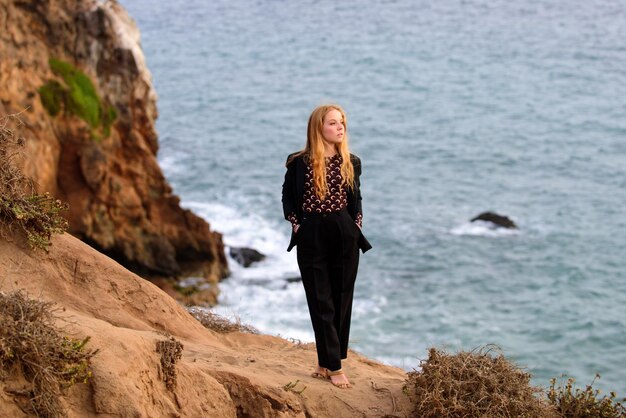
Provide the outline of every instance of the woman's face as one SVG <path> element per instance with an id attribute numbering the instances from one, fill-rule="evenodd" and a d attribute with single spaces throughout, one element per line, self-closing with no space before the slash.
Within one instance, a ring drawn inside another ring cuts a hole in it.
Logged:
<path id="1" fill-rule="evenodd" d="M 344 122 L 341 112 L 335 109 L 332 109 L 326 113 L 323 120 L 322 133 L 323 137 L 328 143 L 335 144 L 340 144 L 344 137 L 345 133 L 345 129 Z"/>

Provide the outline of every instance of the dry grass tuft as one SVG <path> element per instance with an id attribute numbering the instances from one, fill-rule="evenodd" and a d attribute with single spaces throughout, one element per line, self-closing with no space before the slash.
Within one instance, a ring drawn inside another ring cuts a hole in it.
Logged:
<path id="1" fill-rule="evenodd" d="M 64 389 L 80 382 L 87 383 L 92 376 L 89 367 L 91 358 L 97 351 L 85 350 L 89 337 L 82 340 L 74 339 L 63 335 L 54 325 L 57 311 L 52 303 L 31 299 L 22 290 L 6 294 L 0 291 L 0 374 L 0 378 L 4 379 L 16 373 L 22 374 L 31 385 L 29 389 L 13 395 L 28 396 L 32 410 L 37 416 L 46 417 L 64 416 L 65 412 L 60 400 Z"/>
<path id="2" fill-rule="evenodd" d="M 251 326 L 242 324 L 238 318 L 233 322 L 221 316 L 207 310 L 195 307 L 188 308 L 188 312 L 206 328 L 219 333 L 242 332 L 244 333 L 259 334 L 258 330 Z"/>
<path id="3" fill-rule="evenodd" d="M 160 362 L 161 366 L 162 376 L 168 390 L 173 391 L 176 387 L 177 381 L 176 362 L 182 358 L 183 344 L 178 341 L 173 337 L 168 338 L 170 339 L 158 341 L 156 345 L 156 351 L 161 354 Z"/>
<path id="4" fill-rule="evenodd" d="M 452 355 L 431 347 L 428 359 L 421 362 L 421 370 L 408 373 L 405 389 L 414 400 L 415 406 L 412 416 L 425 418 L 470 417 L 556 417 L 555 412 L 549 404 L 538 397 L 542 389 L 530 386 L 531 375 L 521 370 L 505 358 L 496 346 L 487 346 L 470 352 L 462 352 Z"/>
<path id="5" fill-rule="evenodd" d="M 566 382 L 560 382 L 557 387 L 557 379 L 553 378 L 547 395 L 549 400 L 555 407 L 562 418 L 622 418 L 626 417 L 626 409 L 621 402 L 617 401 L 617 396 L 615 392 L 611 392 L 609 396 L 600 397 L 600 390 L 591 388 L 593 384 L 599 376 L 597 374 L 591 384 L 586 386 L 585 390 L 578 388 L 574 389 L 573 386 L 576 381 L 572 378 L 568 378 Z M 626 398 L 621 401 L 626 403 Z"/>
<path id="6" fill-rule="evenodd" d="M 23 175 L 18 166 L 18 161 L 22 156 L 21 150 L 24 146 L 24 138 L 16 133 L 22 123 L 16 115 L 11 115 L 0 118 L 0 222 L 7 228 L 0 228 L 0 234 L 6 239 L 10 239 L 15 229 L 25 235 L 31 248 L 48 249 L 52 235 L 64 232 L 68 226 L 67 222 L 59 213 L 66 210 L 67 206 L 47 193 L 37 194 L 32 181 Z"/>

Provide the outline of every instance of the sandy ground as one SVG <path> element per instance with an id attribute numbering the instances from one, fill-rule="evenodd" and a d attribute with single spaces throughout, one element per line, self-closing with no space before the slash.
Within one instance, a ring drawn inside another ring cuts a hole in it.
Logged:
<path id="1" fill-rule="evenodd" d="M 24 288 L 29 296 L 54 302 L 64 309 L 59 325 L 73 337 L 91 336 L 89 346 L 100 351 L 93 359 L 93 381 L 87 385 L 76 385 L 69 390 L 65 399 L 70 417 L 110 416 L 131 417 L 355 417 L 410 416 L 410 401 L 402 391 L 405 375 L 403 370 L 376 362 L 351 351 L 343 367 L 352 382 L 352 389 L 340 389 L 323 380 L 309 377 L 316 363 L 314 344 L 295 344 L 278 337 L 240 333 L 218 334 L 206 329 L 163 291 L 125 269 L 114 261 L 69 235 L 54 237 L 51 252 L 31 251 L 18 244 L 0 241 L 0 290 L 6 292 Z M 176 365 L 178 379 L 175 391 L 168 391 L 163 381 L 159 355 L 156 351 L 156 343 L 172 335 L 184 345 L 183 357 Z M 0 382 L 0 416 L 25 416 L 8 389 L 21 383 L 16 377 Z"/>

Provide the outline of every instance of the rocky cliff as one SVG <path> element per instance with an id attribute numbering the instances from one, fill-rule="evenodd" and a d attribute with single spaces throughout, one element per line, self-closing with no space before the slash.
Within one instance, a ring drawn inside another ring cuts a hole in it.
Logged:
<path id="1" fill-rule="evenodd" d="M 211 230 L 209 224 L 189 211 L 181 208 L 179 200 L 163 176 L 156 159 L 158 148 L 155 120 L 157 116 L 156 97 L 140 46 L 139 33 L 133 21 L 116 1 L 76 0 L 0 0 L 0 114 L 19 114 L 24 124 L 20 131 L 27 140 L 27 151 L 23 171 L 34 179 L 40 192 L 47 190 L 70 204 L 68 217 L 71 233 L 136 272 L 145 275 L 201 274 L 215 282 L 228 274 L 221 235 Z"/>

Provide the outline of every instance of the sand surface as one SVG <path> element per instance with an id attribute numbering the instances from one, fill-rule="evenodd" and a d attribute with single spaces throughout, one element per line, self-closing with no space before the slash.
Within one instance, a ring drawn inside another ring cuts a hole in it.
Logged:
<path id="1" fill-rule="evenodd" d="M 55 236 L 50 253 L 30 251 L 15 243 L 0 241 L 0 290 L 4 292 L 25 288 L 29 296 L 53 302 L 64 309 L 59 325 L 70 335 L 80 338 L 91 336 L 89 346 L 100 350 L 93 360 L 93 379 L 90 385 L 75 385 L 67 391 L 66 402 L 70 417 L 110 416 L 131 417 L 292 417 L 410 416 L 410 402 L 402 390 L 405 374 L 402 369 L 384 365 L 351 351 L 343 366 L 354 386 L 347 390 L 334 387 L 327 381 L 309 377 L 316 363 L 314 344 L 296 344 L 274 336 L 238 333 L 220 334 L 207 330 L 181 306 L 161 290 L 70 235 Z M 184 345 L 183 357 L 177 364 L 177 386 L 173 392 L 167 390 L 162 378 L 160 356 L 156 351 L 156 343 L 172 335 Z M 0 416 L 23 416 L 8 388 L 21 383 L 16 379 L 0 382 Z"/>

